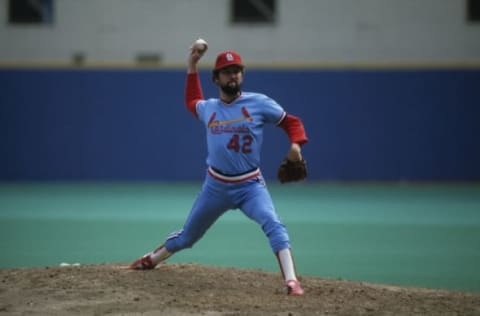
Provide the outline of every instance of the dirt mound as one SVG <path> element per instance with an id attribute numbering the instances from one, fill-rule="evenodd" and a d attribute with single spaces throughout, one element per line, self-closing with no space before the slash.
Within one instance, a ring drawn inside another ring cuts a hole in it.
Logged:
<path id="1" fill-rule="evenodd" d="M 301 297 L 290 297 L 285 294 L 279 274 L 268 272 L 203 266 L 190 264 L 165 264 L 152 271 L 131 271 L 122 265 L 96 265 L 0 270 L 0 315 L 188 315 L 230 315 L 435 315 L 480 315 L 480 293 L 472 293 L 391 286 L 308 277 L 301 279 L 307 294 Z"/>

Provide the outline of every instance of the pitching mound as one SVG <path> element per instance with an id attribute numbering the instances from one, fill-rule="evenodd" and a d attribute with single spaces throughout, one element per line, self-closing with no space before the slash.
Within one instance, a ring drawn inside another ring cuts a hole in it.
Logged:
<path id="1" fill-rule="evenodd" d="M 91 265 L 87 266 L 0 270 L 0 315 L 169 315 L 173 316 L 184 315 L 230 315 L 394 315 L 480 315 L 480 293 L 471 293 L 390 286 L 307 277 L 301 279 L 307 294 L 299 298 L 285 295 L 279 274 L 267 272 L 202 266 L 189 264 L 167 264 L 150 271 L 131 271 L 120 265 Z"/>

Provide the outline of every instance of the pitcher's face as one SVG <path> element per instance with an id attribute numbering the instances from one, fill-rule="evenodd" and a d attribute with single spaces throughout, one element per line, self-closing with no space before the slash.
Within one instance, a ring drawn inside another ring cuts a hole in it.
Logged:
<path id="1" fill-rule="evenodd" d="M 224 93 L 231 95 L 235 95 L 239 93 L 241 89 L 241 87 L 243 80 L 243 72 L 240 66 L 233 65 L 220 70 L 218 73 L 217 82 L 216 80 L 217 85 L 221 88 Z"/>

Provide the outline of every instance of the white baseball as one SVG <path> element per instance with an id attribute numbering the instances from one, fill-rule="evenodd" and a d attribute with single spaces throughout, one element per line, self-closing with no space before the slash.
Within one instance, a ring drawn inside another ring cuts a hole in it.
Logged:
<path id="1" fill-rule="evenodd" d="M 194 48 L 200 52 L 202 52 L 206 51 L 208 47 L 208 43 L 203 39 L 199 38 L 194 43 Z"/>

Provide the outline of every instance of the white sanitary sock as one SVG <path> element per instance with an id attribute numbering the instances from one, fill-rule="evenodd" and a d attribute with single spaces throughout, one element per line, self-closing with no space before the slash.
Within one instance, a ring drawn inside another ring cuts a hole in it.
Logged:
<path id="1" fill-rule="evenodd" d="M 159 246 L 157 249 L 150 253 L 150 257 L 154 265 L 156 265 L 163 261 L 172 255 L 172 253 L 168 252 L 164 245 Z"/>
<path id="2" fill-rule="evenodd" d="M 293 260 L 290 249 L 287 248 L 282 250 L 277 253 L 277 256 L 285 281 L 290 280 L 297 280 L 294 263 Z"/>

